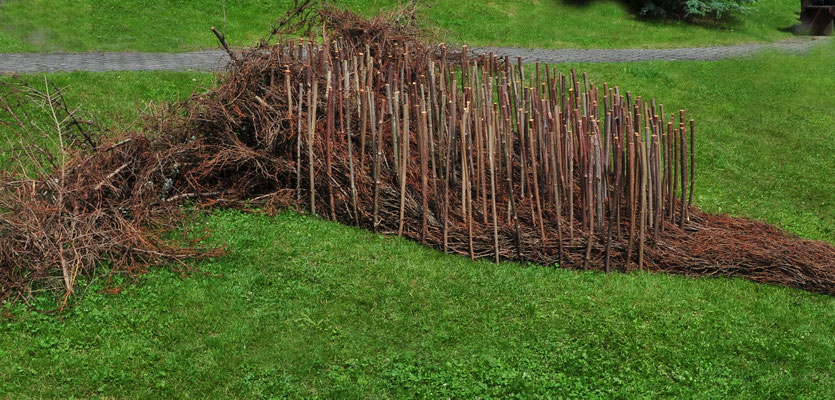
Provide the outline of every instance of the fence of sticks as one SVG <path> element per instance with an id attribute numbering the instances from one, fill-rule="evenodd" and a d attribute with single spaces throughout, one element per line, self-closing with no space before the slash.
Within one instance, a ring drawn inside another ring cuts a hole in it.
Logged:
<path id="1" fill-rule="evenodd" d="M 696 124 L 681 110 L 667 110 L 661 105 L 608 85 L 594 85 L 586 74 L 484 54 L 422 44 L 411 27 L 386 17 L 366 19 L 342 10 L 324 9 L 321 38 L 287 39 L 232 54 L 232 63 L 216 89 L 146 116 L 140 132 L 126 132 L 95 141 L 50 173 L 29 179 L 0 174 L 1 231 L 11 240 L 0 241 L 0 297 L 29 290 L 33 283 L 50 278 L 63 282 L 65 303 L 78 272 L 90 274 L 99 259 L 116 260 L 123 270 L 137 270 L 136 266 L 200 256 L 201 252 L 162 243 L 158 231 L 176 225 L 176 204 L 186 200 L 213 207 L 255 202 L 302 209 L 332 220 L 409 238 L 442 251 L 471 257 L 610 271 L 648 270 L 681 274 L 735 276 L 835 295 L 835 247 L 825 243 L 799 239 L 762 222 L 704 213 L 692 206 L 695 177 Z M 94 238 L 79 246 L 76 237 Z"/>
<path id="2" fill-rule="evenodd" d="M 243 129 L 296 167 L 285 180 L 295 194 L 295 204 L 326 218 L 410 238 L 443 251 L 478 258 L 527 261 L 547 265 L 626 271 L 640 269 L 698 275 L 732 275 L 830 293 L 835 289 L 834 248 L 824 243 L 798 240 L 763 223 L 705 214 L 693 207 L 695 126 L 682 109 L 667 113 L 663 106 L 608 85 L 598 86 L 573 71 L 565 75 L 549 65 L 530 65 L 489 54 L 469 55 L 466 46 L 452 55 L 442 45 L 436 48 L 388 39 L 367 40 L 368 30 L 328 32 L 321 40 L 289 41 L 266 51 L 251 52 L 230 73 L 237 81 L 211 102 L 232 118 L 223 124 Z"/>
<path id="3" fill-rule="evenodd" d="M 270 86 L 284 86 L 286 122 L 283 132 L 295 132 L 296 195 L 315 214 L 407 237 L 446 251 L 477 257 L 524 260 L 540 263 L 623 269 L 653 267 L 657 257 L 647 258 L 648 249 L 669 233 L 675 236 L 686 234 L 694 181 L 694 121 L 686 121 L 684 109 L 667 119 L 663 106 L 604 85 L 601 89 L 573 71 L 567 76 L 545 64 L 527 72 L 521 59 L 512 61 L 491 55 L 469 57 L 465 46 L 450 64 L 444 46 L 436 53 L 395 43 L 387 54 L 376 54 L 369 48 L 359 52 L 340 40 L 323 45 L 310 41 L 271 53 L 264 62 L 284 68 Z M 264 99 L 264 110 L 273 107 Z"/>

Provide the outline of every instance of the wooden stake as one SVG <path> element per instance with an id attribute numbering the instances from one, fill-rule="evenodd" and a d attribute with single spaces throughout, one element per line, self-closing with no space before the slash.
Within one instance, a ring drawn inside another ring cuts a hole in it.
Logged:
<path id="1" fill-rule="evenodd" d="M 351 126 L 351 118 L 352 114 L 350 102 L 350 78 L 347 61 L 343 60 L 344 98 L 344 113 L 340 111 L 340 124 L 347 139 L 348 157 L 349 161 L 350 179 L 351 198 L 355 224 L 359 226 L 359 217 L 357 205 L 358 200 L 356 187 L 353 154 L 353 150 Z M 346 122 L 344 115 L 349 116 Z"/>
<path id="2" fill-rule="evenodd" d="M 325 140 L 326 162 L 326 172 L 329 203 L 330 219 L 336 221 L 333 191 L 332 160 L 332 149 L 334 133 L 334 100 L 332 82 L 332 73 L 329 62 L 326 74 L 326 135 Z"/>
<path id="3" fill-rule="evenodd" d="M 695 152 L 694 125 L 694 121 L 692 118 L 690 121 L 690 186 L 688 203 L 688 207 L 692 206 L 693 194 L 694 190 L 695 170 Z"/>
<path id="4" fill-rule="evenodd" d="M 379 211 L 380 174 L 380 163 L 382 156 L 382 118 L 385 108 L 385 99 L 382 99 L 380 109 L 380 121 L 377 121 L 376 114 L 376 110 L 373 93 L 369 90 L 366 94 L 368 100 L 371 126 L 372 130 L 372 138 L 374 150 L 373 163 L 373 168 L 372 172 L 374 184 L 373 192 L 373 228 L 376 233 L 380 222 L 378 215 Z"/>
<path id="5" fill-rule="evenodd" d="M 640 188 L 641 193 L 640 214 L 640 233 L 638 254 L 639 258 L 638 265 L 639 270 L 643 270 L 644 262 L 644 248 L 647 219 L 647 153 L 646 146 L 641 145 L 640 148 L 641 165 Z"/>
<path id="6" fill-rule="evenodd" d="M 296 152 L 297 156 L 296 163 L 296 201 L 300 203 L 301 199 L 301 148 L 302 126 L 302 105 L 304 97 L 303 85 L 300 81 L 298 95 L 299 97 L 297 119 L 297 141 Z"/>
<path id="7" fill-rule="evenodd" d="M 408 162 L 409 136 L 409 97 L 407 93 L 403 93 L 403 101 L 402 105 L 403 109 L 403 122 L 404 126 L 401 134 L 403 141 L 401 150 L 402 158 L 400 164 L 400 192 L 399 213 L 398 236 L 402 236 L 404 227 L 405 203 L 405 194 Z"/>
<path id="8" fill-rule="evenodd" d="M 498 227 L 496 199 L 495 171 L 496 171 L 494 158 L 495 126 L 494 124 L 490 124 L 488 135 L 488 149 L 490 180 L 490 192 L 493 227 L 494 250 L 495 256 L 495 262 L 498 264 L 500 260 L 500 253 L 498 239 Z M 494 108 L 492 111 L 493 121 L 496 117 L 496 112 Z"/>
<path id="9" fill-rule="evenodd" d="M 311 213 L 316 216 L 315 199 L 315 193 L 314 170 L 315 170 L 313 148 L 315 128 L 318 97 L 318 79 L 313 79 L 312 99 L 309 96 L 308 109 L 308 153 L 310 202 Z"/>

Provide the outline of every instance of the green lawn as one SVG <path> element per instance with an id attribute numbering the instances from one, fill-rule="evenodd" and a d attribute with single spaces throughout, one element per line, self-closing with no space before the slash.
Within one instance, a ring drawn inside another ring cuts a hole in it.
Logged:
<path id="1" fill-rule="evenodd" d="M 216 239 L 229 245 L 230 255 L 199 265 L 205 272 L 223 275 L 185 277 L 159 268 L 117 295 L 99 294 L 103 281 L 89 289 L 82 303 L 59 319 L 14 308 L 15 319 L 0 320 L 0 393 L 41 397 L 206 397 L 442 398 L 563 396 L 613 398 L 657 397 L 828 398 L 835 396 L 835 298 L 732 279 L 692 279 L 642 273 L 606 274 L 482 262 L 442 254 L 414 243 L 287 212 L 273 218 L 232 212 L 218 212 L 195 223 L 212 228 Z"/>
<path id="2" fill-rule="evenodd" d="M 194 216 L 193 226 L 210 228 L 213 240 L 228 245 L 229 255 L 198 264 L 203 271 L 223 276 L 183 276 L 162 267 L 132 283 L 116 279 L 109 285 L 125 289 L 117 296 L 98 292 L 107 285 L 101 277 L 74 308 L 59 318 L 32 313 L 19 304 L 0 311 L 0 395 L 47 397 L 427 397 L 526 397 L 562 395 L 566 397 L 835 398 L 835 298 L 795 290 L 725 278 L 688 278 L 640 273 L 610 275 L 508 264 L 497 265 L 444 255 L 412 243 L 288 212 L 272 217 L 223 211 Z M 698 123 L 696 203 L 704 209 L 765 219 L 806 237 L 835 242 L 835 176 L 835 112 L 835 77 L 828 71 L 835 61 L 835 46 L 830 45 L 807 57 L 779 54 L 714 62 L 658 62 L 561 66 L 586 70 L 595 82 L 609 81 L 640 95 L 657 97 L 670 110 L 685 106 Z M 101 113 L 126 112 L 142 101 L 177 98 L 194 87 L 210 85 L 211 75 L 176 73 L 74 73 L 49 76 Z"/>
<path id="3" fill-rule="evenodd" d="M 674 22 L 650 22 L 639 20 L 615 0 L 588 1 L 584 6 L 569 0 L 479 0 L 463 2 L 455 0 L 437 0 L 426 12 L 430 28 L 444 32 L 441 38 L 449 42 L 479 45 L 503 45 L 550 48 L 626 48 L 641 47 L 656 48 L 731 44 L 745 42 L 772 41 L 790 37 L 789 33 L 779 30 L 797 24 L 798 2 L 779 0 L 759 0 L 745 16 L 720 26 L 703 26 Z M 208 29 L 212 26 L 224 27 L 222 0 L 157 0 L 135 1 L 107 0 L 71 0 L 60 2 L 48 0 L 5 0 L 0 3 L 0 52 L 93 51 L 146 51 L 159 52 L 182 51 L 217 47 L 217 41 Z M 272 22 L 285 11 L 289 0 L 231 0 L 226 2 L 226 34 L 233 45 L 250 45 L 267 32 Z M 397 0 L 342 0 L 345 5 L 368 14 L 396 4 Z"/>
<path id="4" fill-rule="evenodd" d="M 131 123 L 149 102 L 160 102 L 173 101 L 187 97 L 195 90 L 204 90 L 212 85 L 215 79 L 213 75 L 204 73 L 163 71 L 148 72 L 130 71 L 100 73 L 81 72 L 21 75 L 14 79 L 21 79 L 39 90 L 44 91 L 44 75 L 52 83 L 59 87 L 70 105 L 82 108 L 84 112 L 90 112 L 105 126 L 118 122 Z M 10 81 L 14 78 L 0 75 L 0 81 Z"/>

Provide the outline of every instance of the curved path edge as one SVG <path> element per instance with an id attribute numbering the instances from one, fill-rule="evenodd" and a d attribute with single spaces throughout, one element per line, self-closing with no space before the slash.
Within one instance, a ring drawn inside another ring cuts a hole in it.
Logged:
<path id="1" fill-rule="evenodd" d="M 105 52 L 63 53 L 0 53 L 0 74 L 78 71 L 139 71 L 160 70 L 183 71 L 220 71 L 229 63 L 229 56 L 222 50 L 206 50 L 181 53 Z M 556 63 L 577 62 L 601 63 L 606 62 L 632 62 L 658 60 L 681 61 L 714 60 L 744 56 L 770 49 L 796 53 L 801 53 L 829 41 L 830 37 L 796 37 L 773 43 L 763 43 L 693 48 L 663 49 L 529 49 L 509 47 L 470 47 L 470 53 L 492 53 L 502 57 L 521 58 L 526 62 Z"/>

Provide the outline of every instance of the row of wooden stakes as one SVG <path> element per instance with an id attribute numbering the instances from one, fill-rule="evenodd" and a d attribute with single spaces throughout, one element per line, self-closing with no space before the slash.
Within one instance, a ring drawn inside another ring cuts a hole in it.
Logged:
<path id="1" fill-rule="evenodd" d="M 439 245 L 447 249 L 450 226 L 467 223 L 470 256 L 475 258 L 473 238 L 491 234 L 495 261 L 500 260 L 499 228 L 509 226 L 516 230 L 516 252 L 520 251 L 519 224 L 531 224 L 544 238 L 557 236 L 561 263 L 564 244 L 583 239 L 587 244 L 584 264 L 588 264 L 593 243 L 605 243 L 605 268 L 609 270 L 611 242 L 626 241 L 628 270 L 635 245 L 640 269 L 643 265 L 644 249 L 649 239 L 657 241 L 666 229 L 684 228 L 694 189 L 694 121 L 686 119 L 685 110 L 667 114 L 663 106 L 605 84 L 600 88 L 589 81 L 587 74 L 560 73 L 555 66 L 540 63 L 530 66 L 491 54 L 469 55 L 466 46 L 453 54 L 442 45 L 437 48 L 397 46 L 382 49 L 368 46 L 358 49 L 337 41 L 290 43 L 275 55 L 284 70 L 284 86 L 273 76 L 269 88 L 285 92 L 284 125 L 296 139 L 296 192 L 300 202 L 306 188 L 310 211 L 317 213 L 317 179 L 326 179 L 327 213 L 336 220 L 335 185 L 346 180 L 334 177 L 334 162 L 347 162 L 346 200 L 354 223 L 381 226 L 380 188 L 387 186 L 398 190 L 397 233 L 402 236 L 406 224 L 420 224 L 420 241 L 440 230 Z M 420 205 L 420 221 L 405 220 L 405 207 L 412 198 Z M 481 227 L 492 227 L 492 232 L 473 232 L 474 221 Z M 316 164 L 323 161 L 325 178 L 318 178 Z M 371 181 L 370 197 L 357 184 Z"/>

